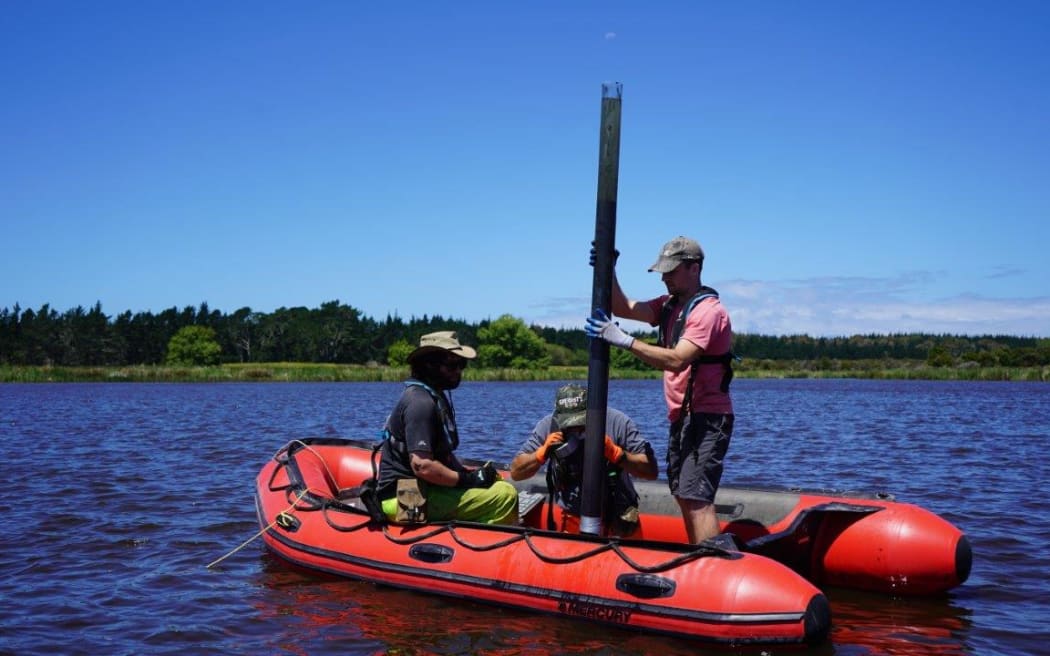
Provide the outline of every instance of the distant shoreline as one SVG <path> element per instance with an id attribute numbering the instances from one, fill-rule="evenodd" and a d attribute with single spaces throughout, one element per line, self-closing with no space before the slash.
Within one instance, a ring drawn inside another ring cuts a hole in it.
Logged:
<path id="1" fill-rule="evenodd" d="M 408 376 L 407 367 L 297 363 L 252 363 L 203 366 L 142 365 L 115 367 L 90 367 L 0 366 L 0 383 L 95 382 L 400 382 Z M 934 367 L 924 363 L 895 361 L 886 367 L 839 363 L 833 368 L 815 368 L 811 362 L 786 362 L 783 367 L 769 366 L 767 360 L 762 367 L 750 367 L 745 364 L 736 368 L 736 377 L 741 379 L 865 379 L 910 380 L 1009 381 L 1050 382 L 1050 366 L 1032 367 Z M 464 372 L 464 381 L 514 382 L 574 380 L 586 380 L 588 375 L 585 366 L 558 366 L 544 369 L 491 369 L 469 368 Z M 612 379 L 658 379 L 661 373 L 650 370 L 614 369 L 609 373 Z"/>

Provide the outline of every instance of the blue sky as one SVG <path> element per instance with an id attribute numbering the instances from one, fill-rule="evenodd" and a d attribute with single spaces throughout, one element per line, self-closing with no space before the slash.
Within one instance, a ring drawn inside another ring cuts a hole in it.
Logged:
<path id="1" fill-rule="evenodd" d="M 620 281 L 631 297 L 648 298 L 664 290 L 657 275 L 646 272 L 663 242 L 681 233 L 699 240 L 707 254 L 703 282 L 719 289 L 738 333 L 828 335 L 909 332 L 1050 336 L 1050 3 L 1040 2 L 460 2 L 39 2 L 5 2 L 0 17 L 0 307 L 71 309 L 100 302 L 107 315 L 201 304 L 229 313 L 245 306 L 262 312 L 339 300 L 377 319 L 439 314 L 474 321 L 510 314 L 540 325 L 581 326 L 592 293 L 587 254 L 594 231 L 602 82 L 623 83 L 617 230 Z"/>

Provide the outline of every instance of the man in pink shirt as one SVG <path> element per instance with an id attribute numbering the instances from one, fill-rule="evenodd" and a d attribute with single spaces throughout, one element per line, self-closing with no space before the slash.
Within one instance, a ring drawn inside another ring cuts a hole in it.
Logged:
<path id="1" fill-rule="evenodd" d="M 699 244 L 690 238 L 679 236 L 664 245 L 657 260 L 648 271 L 660 272 L 668 293 L 647 301 L 633 300 L 627 297 L 614 276 L 612 294 L 612 310 L 614 315 L 647 323 L 659 329 L 658 344 L 652 345 L 629 336 L 599 309 L 587 320 L 586 333 L 630 352 L 644 362 L 663 371 L 663 386 L 670 424 L 667 469 L 669 486 L 682 512 L 689 541 L 695 544 L 720 533 L 714 502 L 733 428 L 734 414 L 728 389 L 732 376 L 732 332 L 730 319 L 715 290 L 701 285 L 701 276 L 704 254 Z"/>

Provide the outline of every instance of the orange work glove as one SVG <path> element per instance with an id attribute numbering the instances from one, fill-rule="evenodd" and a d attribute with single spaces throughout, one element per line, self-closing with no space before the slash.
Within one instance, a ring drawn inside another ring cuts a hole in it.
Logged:
<path id="1" fill-rule="evenodd" d="M 614 443 L 610 437 L 606 434 L 604 444 L 604 457 L 610 462 L 619 466 L 626 457 L 626 453 L 624 449 Z"/>
<path id="2" fill-rule="evenodd" d="M 548 455 L 548 450 L 556 447 L 563 443 L 563 432 L 552 432 L 547 437 L 545 442 L 534 454 L 537 461 L 541 464 L 546 462 Z"/>

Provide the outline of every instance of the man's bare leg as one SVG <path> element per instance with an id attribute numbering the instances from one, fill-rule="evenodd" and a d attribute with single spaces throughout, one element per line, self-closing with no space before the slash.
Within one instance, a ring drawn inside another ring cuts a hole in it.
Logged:
<path id="1" fill-rule="evenodd" d="M 675 497 L 682 512 L 688 539 L 691 544 L 695 544 L 719 534 L 720 530 L 713 503 Z"/>

